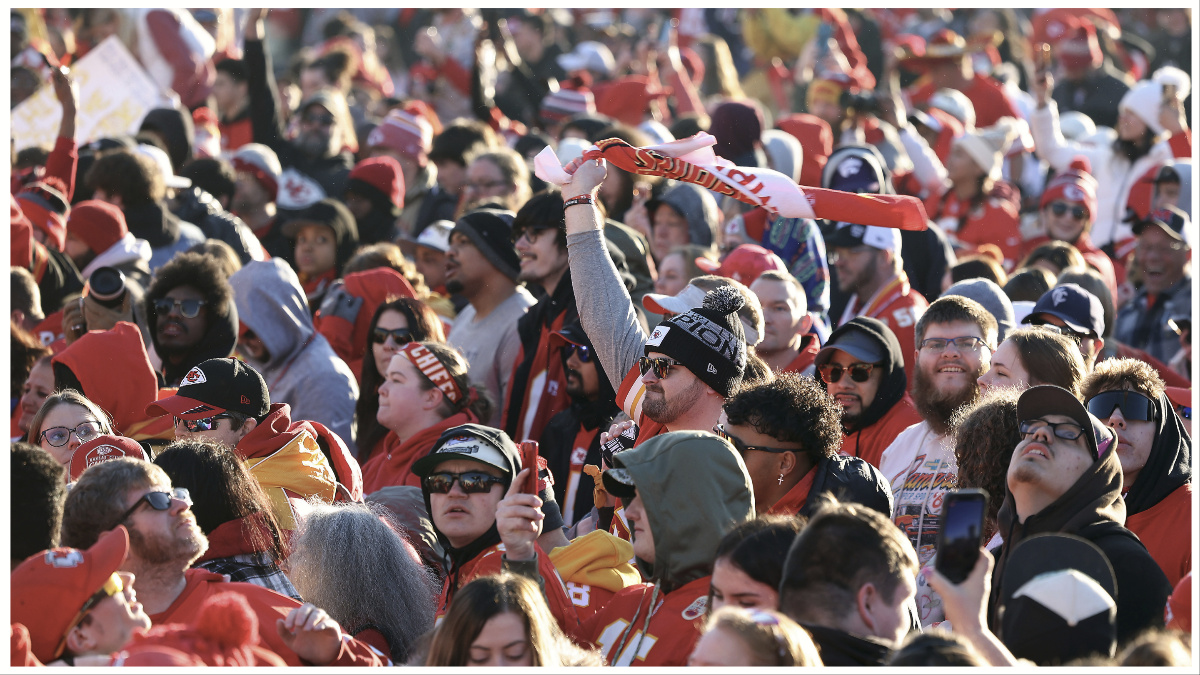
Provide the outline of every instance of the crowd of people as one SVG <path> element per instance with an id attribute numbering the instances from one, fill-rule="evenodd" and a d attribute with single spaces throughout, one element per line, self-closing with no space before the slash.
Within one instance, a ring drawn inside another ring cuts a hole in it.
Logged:
<path id="1" fill-rule="evenodd" d="M 13 119 L 40 96 L 62 112 L 52 145 L 11 132 L 11 660 L 13 666 L 927 666 L 1192 665 L 1192 337 L 1192 9 L 89 9 L 11 9 Z M 81 138 L 85 109 L 73 71 L 114 48 L 124 49 L 171 104 L 148 110 L 128 133 Z M 970 490 L 984 501 L 960 575 L 951 574 L 946 506 Z"/>

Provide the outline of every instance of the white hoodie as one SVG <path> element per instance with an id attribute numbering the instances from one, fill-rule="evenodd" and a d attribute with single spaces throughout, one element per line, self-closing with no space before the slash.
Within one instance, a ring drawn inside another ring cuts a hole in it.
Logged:
<path id="1" fill-rule="evenodd" d="M 96 269 L 106 266 L 119 266 L 139 259 L 149 264 L 152 252 L 151 246 L 147 241 L 136 238 L 128 231 L 123 238 L 93 259 L 80 273 L 86 281 Z"/>

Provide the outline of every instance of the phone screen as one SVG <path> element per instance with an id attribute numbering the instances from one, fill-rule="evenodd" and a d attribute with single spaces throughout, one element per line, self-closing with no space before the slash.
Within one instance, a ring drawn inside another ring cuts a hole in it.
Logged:
<path id="1" fill-rule="evenodd" d="M 982 540 L 982 530 L 987 500 L 986 492 L 978 491 L 957 491 L 948 494 L 941 516 L 941 527 L 937 552 L 936 569 L 954 583 L 961 583 L 974 567 Z"/>

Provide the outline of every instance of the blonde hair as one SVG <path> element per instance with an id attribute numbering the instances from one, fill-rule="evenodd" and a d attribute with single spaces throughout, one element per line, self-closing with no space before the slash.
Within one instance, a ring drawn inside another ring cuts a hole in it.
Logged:
<path id="1" fill-rule="evenodd" d="M 752 666 L 819 667 L 824 665 L 809 633 L 797 623 L 783 614 L 770 610 L 725 606 L 713 613 L 705 628 L 705 632 L 720 629 L 725 630 L 743 642 L 755 659 Z"/>

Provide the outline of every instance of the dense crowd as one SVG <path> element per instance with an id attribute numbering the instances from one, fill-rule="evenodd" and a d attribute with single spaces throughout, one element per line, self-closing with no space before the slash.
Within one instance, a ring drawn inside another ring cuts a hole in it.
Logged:
<path id="1" fill-rule="evenodd" d="M 1192 9 L 161 9 L 11 9 L 11 664 L 63 666 L 917 666 L 1192 665 L 1192 337 Z"/>

